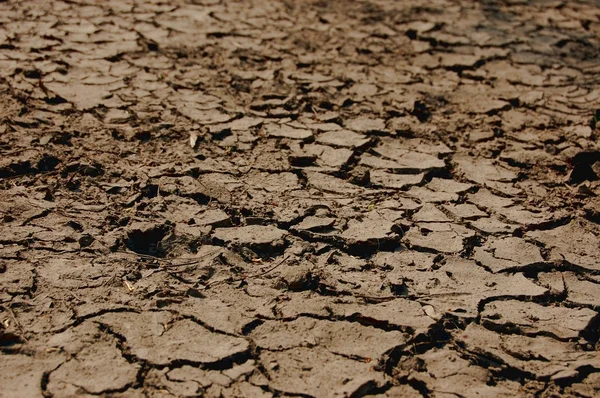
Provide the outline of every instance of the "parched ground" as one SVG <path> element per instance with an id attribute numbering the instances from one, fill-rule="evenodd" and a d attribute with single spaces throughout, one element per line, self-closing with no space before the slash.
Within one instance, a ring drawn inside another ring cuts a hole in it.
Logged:
<path id="1" fill-rule="evenodd" d="M 0 7 L 0 397 L 345 397 L 591 397 L 600 395 L 600 182 L 599 110 L 600 106 L 600 5 L 599 1 L 443 0 L 396 1 L 130 0 L 2 1 Z"/>

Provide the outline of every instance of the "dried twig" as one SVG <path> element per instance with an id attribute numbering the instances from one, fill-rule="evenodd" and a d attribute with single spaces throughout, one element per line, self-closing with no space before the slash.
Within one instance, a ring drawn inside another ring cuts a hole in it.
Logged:
<path id="1" fill-rule="evenodd" d="M 256 274 L 248 276 L 246 279 L 256 278 L 267 274 L 271 272 L 277 268 L 282 264 L 289 258 L 289 255 L 285 257 L 279 262 L 270 268 L 263 272 Z"/>
<path id="2" fill-rule="evenodd" d="M 9 308 L 8 309 L 8 310 L 11 315 L 11 317 L 16 327 L 19 331 L 20 332 L 20 336 L 23 340 L 28 341 L 27 337 L 25 335 L 25 331 L 18 319 L 15 313 L 14 313 L 13 309 Z"/>
<path id="3" fill-rule="evenodd" d="M 179 263 L 174 263 L 169 260 L 150 255 L 143 254 L 137 253 L 133 253 L 122 250 L 118 250 L 114 252 L 120 253 L 138 256 L 138 257 L 163 263 L 164 266 L 173 267 L 192 265 L 199 263 L 200 260 L 192 260 L 187 262 Z M 208 256 L 203 256 L 200 258 L 208 257 Z"/>
<path id="4" fill-rule="evenodd" d="M 233 283 L 243 281 L 250 279 L 257 278 L 265 275 L 271 272 L 277 268 L 285 262 L 290 256 L 286 256 L 280 261 L 271 267 L 264 271 L 260 272 L 256 274 L 249 275 L 238 278 L 231 278 L 231 277 L 213 281 L 208 283 L 204 285 L 204 289 L 208 289 L 210 287 L 223 283 L 228 282 Z"/>
<path id="5" fill-rule="evenodd" d="M 135 289 L 131 283 L 125 278 L 123 278 L 123 281 L 127 288 L 130 292 L 134 292 L 135 290 Z"/>

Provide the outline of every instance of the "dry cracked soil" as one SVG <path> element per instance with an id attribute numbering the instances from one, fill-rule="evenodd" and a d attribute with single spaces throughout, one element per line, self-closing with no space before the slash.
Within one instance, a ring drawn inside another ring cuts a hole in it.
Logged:
<path id="1" fill-rule="evenodd" d="M 600 396 L 600 144 L 600 2 L 579 0 L 418 0 L 414 1 L 202 0 L 1 0 L 0 17 L 0 397 L 11 397 L 555 397 Z"/>

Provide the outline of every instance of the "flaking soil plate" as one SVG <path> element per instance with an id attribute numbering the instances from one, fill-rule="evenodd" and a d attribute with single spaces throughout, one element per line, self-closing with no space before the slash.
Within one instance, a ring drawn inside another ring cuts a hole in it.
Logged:
<path id="1" fill-rule="evenodd" d="M 390 1 L 128 0 L 0 0 L 0 397 L 533 397 L 592 397 L 600 395 L 599 315 L 600 303 L 600 145 L 600 5 L 599 1 L 443 0 Z"/>

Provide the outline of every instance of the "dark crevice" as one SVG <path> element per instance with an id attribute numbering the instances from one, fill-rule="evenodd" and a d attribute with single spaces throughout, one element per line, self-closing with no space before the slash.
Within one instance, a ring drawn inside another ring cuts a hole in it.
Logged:
<path id="1" fill-rule="evenodd" d="M 107 314 L 112 313 L 122 313 L 126 312 L 135 313 L 140 313 L 140 311 L 131 307 L 123 307 L 121 308 L 105 309 L 83 316 L 79 317 L 71 323 L 52 331 L 57 334 L 65 332 L 67 330 L 76 327 L 80 325 L 87 320 Z"/>

